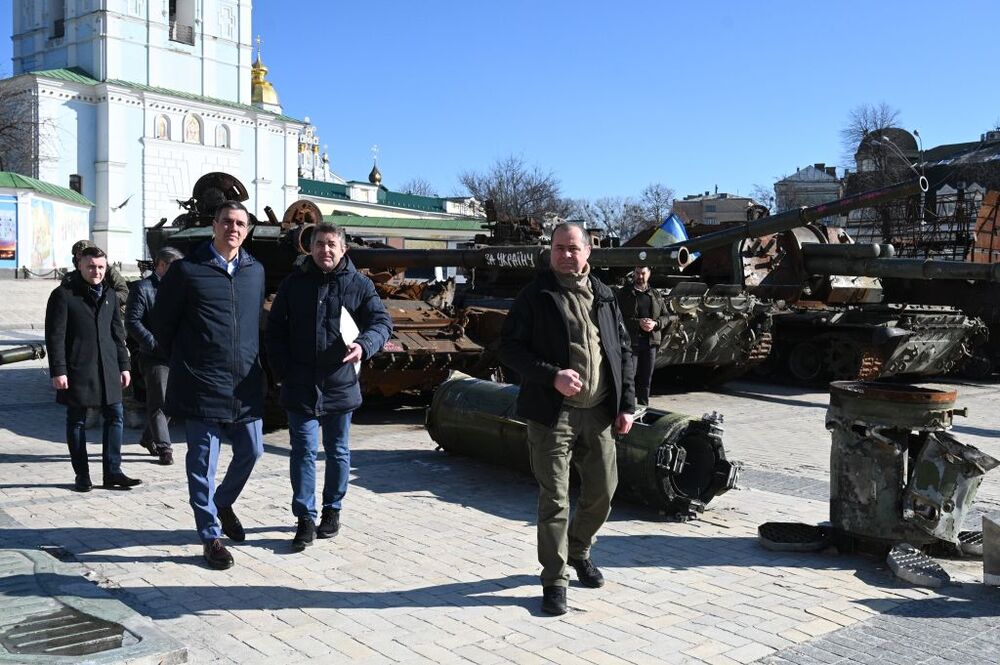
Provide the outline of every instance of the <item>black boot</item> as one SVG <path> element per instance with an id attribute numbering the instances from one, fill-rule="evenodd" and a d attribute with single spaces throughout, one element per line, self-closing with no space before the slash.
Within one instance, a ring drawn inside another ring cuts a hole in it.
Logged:
<path id="1" fill-rule="evenodd" d="M 583 586 L 594 588 L 601 588 L 604 584 L 604 579 L 602 574 L 598 568 L 593 564 L 590 558 L 582 559 L 569 558 L 568 563 L 576 570 L 579 580 Z"/>
<path id="2" fill-rule="evenodd" d="M 566 587 L 560 586 L 545 586 L 543 589 L 543 598 L 541 606 L 542 612 L 552 615 L 564 615 L 567 611 Z"/>
<path id="3" fill-rule="evenodd" d="M 316 532 L 319 538 L 331 538 L 335 536 L 339 533 L 340 525 L 340 510 L 332 508 L 323 508 L 321 516 L 321 520 Z"/>
<path id="4" fill-rule="evenodd" d="M 292 541 L 292 550 L 298 552 L 302 551 L 307 547 L 313 544 L 316 534 L 316 526 L 314 522 L 309 516 L 299 518 L 296 533 Z"/>

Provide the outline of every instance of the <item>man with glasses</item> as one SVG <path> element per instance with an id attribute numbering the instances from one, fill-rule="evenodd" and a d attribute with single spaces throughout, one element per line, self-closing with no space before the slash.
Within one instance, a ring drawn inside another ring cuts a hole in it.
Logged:
<path id="1" fill-rule="evenodd" d="M 168 416 L 184 418 L 187 444 L 186 466 L 190 500 L 206 563 L 215 570 L 232 567 L 233 558 L 220 539 L 223 533 L 236 543 L 245 540 L 245 532 L 232 507 L 244 487 L 258 458 L 263 454 L 262 424 L 264 379 L 258 352 L 259 323 L 264 299 L 264 267 L 241 247 L 249 232 L 249 213 L 241 203 L 228 200 L 217 209 L 213 223 L 214 239 L 195 248 L 186 258 L 174 262 L 159 286 L 152 319 L 155 341 L 170 360 L 165 409 Z M 221 438 L 230 439 L 234 454 L 221 485 L 214 487 Z"/>

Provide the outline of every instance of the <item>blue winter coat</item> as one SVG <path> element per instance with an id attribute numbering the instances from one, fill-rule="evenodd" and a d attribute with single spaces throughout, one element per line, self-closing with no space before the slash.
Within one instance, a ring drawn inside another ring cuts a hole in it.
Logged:
<path id="1" fill-rule="evenodd" d="M 169 360 L 170 369 L 164 410 L 168 415 L 223 422 L 244 422 L 262 417 L 265 380 L 259 358 L 259 327 L 264 298 L 264 268 L 242 248 L 239 253 L 239 266 L 232 277 L 217 263 L 208 243 L 203 243 L 184 259 L 174 261 L 158 287 L 152 315 L 152 330 L 157 344 Z"/>
<path id="2" fill-rule="evenodd" d="M 355 341 L 363 348 L 363 360 L 369 359 L 381 350 L 391 334 L 391 320 L 370 279 L 358 271 L 346 255 L 332 272 L 323 274 L 310 257 L 281 283 L 267 319 L 265 342 L 269 363 L 277 381 L 281 383 L 281 403 L 284 408 L 303 415 L 317 416 L 355 410 L 362 402 L 358 377 L 353 367 L 342 362 L 347 349 L 340 333 L 341 307 L 346 308 L 356 323 L 360 333 Z"/>

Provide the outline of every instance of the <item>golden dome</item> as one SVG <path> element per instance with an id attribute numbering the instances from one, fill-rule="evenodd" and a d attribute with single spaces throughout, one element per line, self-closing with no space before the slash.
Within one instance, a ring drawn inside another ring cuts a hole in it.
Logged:
<path id="1" fill-rule="evenodd" d="M 370 183 L 376 185 L 380 185 L 382 180 L 382 175 L 377 166 L 377 164 L 373 164 L 373 167 L 368 177 Z"/>
<path id="2" fill-rule="evenodd" d="M 277 94 L 273 86 L 266 78 L 269 70 L 263 63 L 261 58 L 260 37 L 257 37 L 257 43 L 258 49 L 257 56 L 251 68 L 251 102 L 256 105 L 267 105 L 280 106 L 280 102 Z"/>

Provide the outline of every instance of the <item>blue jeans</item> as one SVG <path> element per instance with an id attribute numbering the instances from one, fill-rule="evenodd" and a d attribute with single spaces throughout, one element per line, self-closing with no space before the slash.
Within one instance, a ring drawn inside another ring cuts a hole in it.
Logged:
<path id="1" fill-rule="evenodd" d="M 248 479 L 256 462 L 263 454 L 262 420 L 238 423 L 208 421 L 186 418 L 185 425 L 188 448 L 186 460 L 190 504 L 193 508 L 197 530 L 202 542 L 208 543 L 222 535 L 217 518 L 217 507 L 230 507 L 238 498 Z M 221 438 L 224 434 L 232 442 L 233 456 L 222 483 L 215 489 L 215 482 Z"/>
<path id="2" fill-rule="evenodd" d="M 100 407 L 103 419 L 102 454 L 102 469 L 104 478 L 121 473 L 121 451 L 123 436 L 123 407 L 121 402 Z M 76 475 L 89 478 L 89 465 L 86 447 L 86 436 L 85 425 L 87 414 L 87 407 L 79 407 L 67 406 L 66 433 L 72 466 Z"/>
<path id="3" fill-rule="evenodd" d="M 321 417 L 308 416 L 288 411 L 291 452 L 290 459 L 290 476 L 293 493 L 292 512 L 297 517 L 310 517 L 315 521 L 317 517 L 315 502 L 316 482 L 316 465 L 319 429 L 322 428 L 323 447 L 326 454 L 322 507 L 340 510 L 347 490 L 350 470 L 350 452 L 348 442 L 352 412 L 331 413 Z"/>

